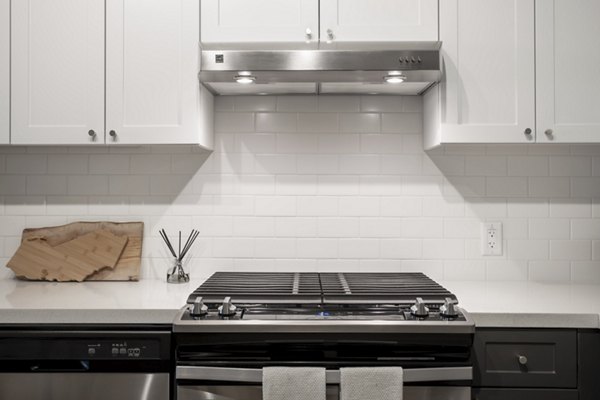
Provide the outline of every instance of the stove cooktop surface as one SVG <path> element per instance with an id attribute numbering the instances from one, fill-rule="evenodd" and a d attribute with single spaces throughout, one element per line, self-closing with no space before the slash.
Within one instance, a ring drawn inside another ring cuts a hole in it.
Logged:
<path id="1" fill-rule="evenodd" d="M 231 297 L 232 301 L 239 304 L 259 304 L 263 305 L 276 304 L 315 305 L 338 304 L 398 304 L 414 302 L 416 297 L 421 297 L 426 302 L 443 303 L 447 297 L 455 301 L 457 297 L 422 273 L 272 273 L 250 272 L 216 272 L 188 297 L 187 303 L 192 305 L 197 297 L 202 297 L 204 304 L 222 304 L 225 297 Z"/>

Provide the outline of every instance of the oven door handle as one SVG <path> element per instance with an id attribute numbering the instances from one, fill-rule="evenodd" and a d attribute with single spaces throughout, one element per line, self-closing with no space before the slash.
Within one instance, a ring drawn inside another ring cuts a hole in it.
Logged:
<path id="1" fill-rule="evenodd" d="M 262 383 L 262 369 L 236 368 L 185 366 L 177 366 L 176 371 L 176 379 L 185 380 L 220 381 L 229 382 L 252 383 Z M 439 368 L 425 368 L 403 369 L 403 381 L 407 383 L 422 382 L 453 381 L 465 381 L 472 380 L 473 376 L 473 372 L 472 367 L 443 367 Z M 340 384 L 340 374 L 339 370 L 326 370 L 326 384 Z"/>

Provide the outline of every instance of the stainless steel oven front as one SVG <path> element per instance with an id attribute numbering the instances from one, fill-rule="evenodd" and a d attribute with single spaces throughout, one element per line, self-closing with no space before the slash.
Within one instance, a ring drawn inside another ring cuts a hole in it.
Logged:
<path id="1" fill-rule="evenodd" d="M 258 332 L 176 333 L 176 388 L 178 400 L 262 400 L 262 368 L 269 366 L 313 366 L 326 368 L 327 388 L 327 400 L 339 399 L 340 386 L 339 369 L 346 367 L 397 366 L 404 368 L 404 400 L 470 400 L 473 373 L 471 359 L 472 334 L 406 333 L 375 333 L 324 332 L 320 333 Z"/>
<path id="2" fill-rule="evenodd" d="M 177 400 L 262 400 L 262 369 L 208 367 L 192 367 L 178 366 L 176 372 L 176 377 L 179 383 L 177 387 Z M 471 388 L 467 386 L 448 386 L 461 382 L 469 382 L 472 378 L 472 367 L 455 367 L 445 368 L 436 368 L 408 369 L 404 370 L 404 400 L 469 400 L 471 396 Z M 339 400 L 339 370 L 327 370 L 327 400 Z"/>

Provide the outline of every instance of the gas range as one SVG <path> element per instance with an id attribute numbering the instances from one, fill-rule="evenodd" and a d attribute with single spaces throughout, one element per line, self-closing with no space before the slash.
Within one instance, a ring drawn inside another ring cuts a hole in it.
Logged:
<path id="1" fill-rule="evenodd" d="M 219 272 L 214 274 L 189 296 L 187 304 L 180 312 L 174 324 L 174 332 L 334 332 L 338 331 L 363 333 L 370 332 L 454 333 L 472 333 L 475 325 L 466 311 L 459 307 L 457 297 L 422 273 L 297 273 Z"/>

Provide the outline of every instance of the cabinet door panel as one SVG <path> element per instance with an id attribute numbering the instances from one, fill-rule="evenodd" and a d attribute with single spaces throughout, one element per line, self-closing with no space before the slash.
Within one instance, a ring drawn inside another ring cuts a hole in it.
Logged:
<path id="1" fill-rule="evenodd" d="M 295 43 L 303 46 L 316 45 L 318 37 L 318 21 L 319 15 L 318 0 L 201 0 L 201 24 L 202 28 L 201 39 L 203 43 L 227 43 L 278 42 Z M 307 44 L 306 32 L 308 28 L 312 33 L 309 44 Z"/>
<path id="2" fill-rule="evenodd" d="M 9 116 L 10 104 L 10 27 L 10 0 L 0 0 L 0 144 L 9 144 L 10 120 Z"/>
<path id="3" fill-rule="evenodd" d="M 107 97 L 106 101 L 108 144 L 200 143 L 200 117 L 212 118 L 211 114 L 200 116 L 199 111 L 204 101 L 212 101 L 212 96 L 201 96 L 197 75 L 199 70 L 199 0 L 107 0 Z M 111 130 L 115 132 L 115 136 L 110 135 Z"/>
<path id="4" fill-rule="evenodd" d="M 443 42 L 442 51 L 445 80 L 440 86 L 441 100 L 442 141 L 446 143 L 504 143 L 533 141 L 535 136 L 534 27 L 534 0 L 445 0 L 440 3 L 440 38 Z M 530 135 L 525 134 L 526 129 L 532 130 Z"/>
<path id="5" fill-rule="evenodd" d="M 11 116 L 11 143 L 16 144 L 83 144 L 104 143 L 104 0 L 29 0 L 12 2 L 11 17 L 11 63 L 12 67 Z M 90 129 L 95 132 L 97 136 L 88 136 Z"/>
<path id="6" fill-rule="evenodd" d="M 596 0 L 537 0 L 536 4 L 537 108 L 537 117 L 539 130 L 538 141 L 549 142 L 600 142 L 600 76 L 597 71 L 600 64 L 600 47 L 594 44 L 600 35 L 600 2 Z"/>
<path id="7" fill-rule="evenodd" d="M 328 29 L 334 33 L 334 42 L 366 42 L 419 41 L 438 41 L 438 0 L 342 0 L 321 0 L 320 4 L 321 10 L 321 41 L 325 43 L 328 39 Z"/>

